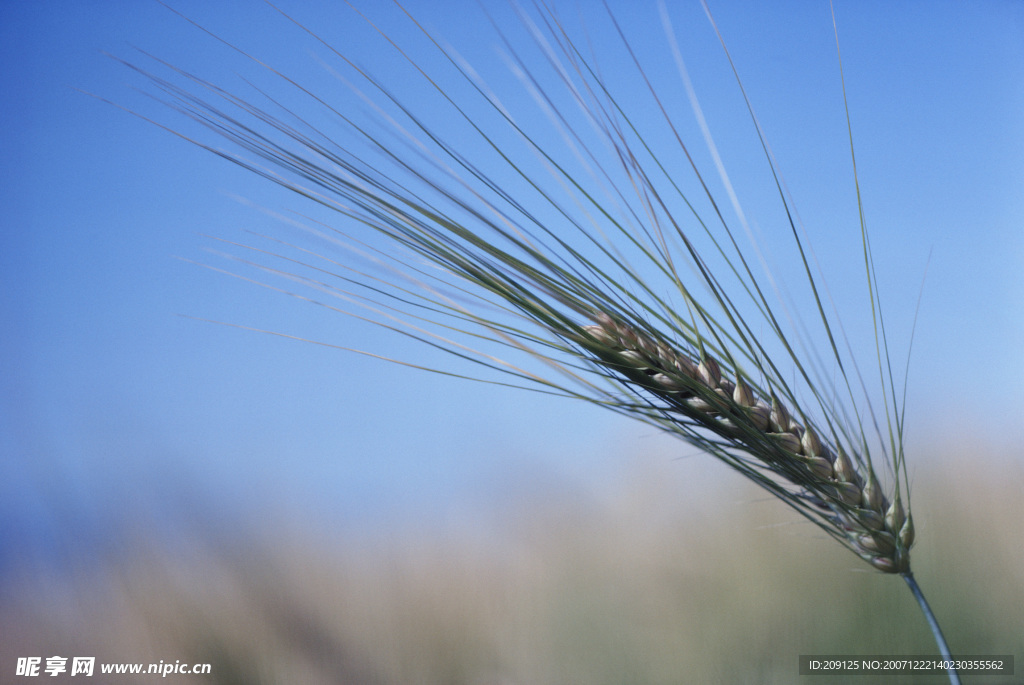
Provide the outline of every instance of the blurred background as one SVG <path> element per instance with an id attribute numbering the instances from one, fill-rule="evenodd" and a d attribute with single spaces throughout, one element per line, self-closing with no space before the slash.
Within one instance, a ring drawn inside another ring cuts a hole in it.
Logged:
<path id="1" fill-rule="evenodd" d="M 878 575 L 724 467 L 647 427 L 579 403 L 434 375 L 347 352 L 204 321 L 254 327 L 472 374 L 400 337 L 201 266 L 226 268 L 217 239 L 244 240 L 246 230 L 288 235 L 288 226 L 259 208 L 304 211 L 301 201 L 98 97 L 173 125 L 174 118 L 146 98 L 146 81 L 104 53 L 142 64 L 140 49 L 210 79 L 240 84 L 246 60 L 156 1 L 1 3 L 3 230 L 0 236 L 0 682 L 11 682 L 18 656 L 91 655 L 105 662 L 196 661 L 214 665 L 194 682 L 553 683 L 795 682 L 798 654 L 932 654 L 931 636 L 901 581 Z M 916 315 L 906 400 L 907 444 L 918 532 L 914 569 L 958 654 L 1024 654 L 1024 448 L 1019 392 L 1024 380 L 1024 9 L 1016 2 L 838 3 L 836 10 L 861 189 L 897 364 L 904 364 Z M 827 3 L 722 1 L 711 5 L 854 340 L 867 329 L 857 208 L 832 24 Z M 671 19 L 695 87 L 751 223 L 770 234 L 779 216 L 769 192 L 746 179 L 767 173 L 729 67 L 699 4 L 672 3 Z M 179 1 L 172 6 L 219 36 L 343 99 L 347 91 L 323 66 L 336 58 L 271 8 L 254 0 Z M 502 57 L 503 46 L 479 6 L 456 2 L 408 2 L 410 11 L 452 43 L 511 104 L 527 97 Z M 284 8 L 359 63 L 404 84 L 388 45 L 353 10 L 290 1 Z M 642 44 L 645 69 L 678 83 L 656 8 L 610 3 L 626 34 Z M 422 37 L 395 6 L 359 5 L 398 43 L 423 46 Z M 505 3 L 484 3 L 510 37 L 522 31 Z M 566 15 L 602 13 L 584 2 L 563 8 Z M 856 349 L 868 369 L 873 350 Z"/>

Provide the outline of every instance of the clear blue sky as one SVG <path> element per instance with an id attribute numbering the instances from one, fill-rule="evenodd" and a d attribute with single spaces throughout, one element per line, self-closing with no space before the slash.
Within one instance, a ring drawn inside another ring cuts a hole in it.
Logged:
<path id="1" fill-rule="evenodd" d="M 101 52 L 137 60 L 133 45 L 210 77 L 231 79 L 236 60 L 228 50 L 153 1 L 50 2 L 11 0 L 0 5 L 2 72 L 0 299 L 0 515 L 14 544 L 73 521 L 101 524 L 148 508 L 216 498 L 258 509 L 309 507 L 350 521 L 357 511 L 371 517 L 465 496 L 488 497 L 504 480 L 598 473 L 623 453 L 643 454 L 634 438 L 651 432 L 585 406 L 439 377 L 341 352 L 193 320 L 183 315 L 249 325 L 392 354 L 416 362 L 427 352 L 375 330 L 178 259 L 221 265 L 206 234 L 236 240 L 244 229 L 280 230 L 275 223 L 234 196 L 278 209 L 302 209 L 301 203 L 180 140 L 76 89 L 159 113 L 131 89 L 145 83 Z M 908 389 L 910 445 L 929 446 L 983 437 L 1012 452 L 1024 445 L 1019 395 L 1024 380 L 1024 6 L 1017 2 L 840 2 L 837 11 L 865 207 L 900 354 L 929 257 Z M 828 3 L 719 1 L 711 3 L 815 246 L 832 267 L 831 287 L 844 308 L 864 308 L 856 254 L 843 258 L 857 221 Z M 182 1 L 171 4 L 216 32 L 294 73 L 322 79 L 324 52 L 256 0 Z M 759 161 L 750 137 L 732 141 L 731 129 L 746 124 L 724 62 L 700 9 L 682 1 L 672 16 L 693 78 L 734 173 L 743 178 L 745 154 Z M 468 56 L 486 66 L 489 82 L 515 103 L 517 82 L 503 72 L 496 39 L 472 2 L 416 3 L 411 8 Z M 380 67 L 386 48 L 350 14 L 290 1 L 283 3 L 360 62 Z M 625 27 L 657 67 L 672 67 L 654 10 L 621 11 Z M 400 43 L 413 33 L 384 2 L 371 5 Z M 742 200 L 747 213 L 766 226 L 756 195 Z"/>

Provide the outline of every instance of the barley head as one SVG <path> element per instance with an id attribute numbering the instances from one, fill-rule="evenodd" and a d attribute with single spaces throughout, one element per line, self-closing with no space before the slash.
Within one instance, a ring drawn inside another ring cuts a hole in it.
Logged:
<path id="1" fill-rule="evenodd" d="M 751 233 L 735 199 L 736 220 L 727 221 L 707 174 L 698 167 L 677 121 L 624 36 L 618 54 L 647 88 L 649 111 L 660 112 L 669 139 L 658 143 L 637 127 L 637 104 L 618 97 L 596 62 L 568 35 L 553 8 L 537 7 L 538 16 L 521 16 L 552 74 L 546 81 L 514 48 L 508 57 L 570 153 L 555 151 L 517 118 L 454 52 L 416 23 L 451 69 L 448 77 L 470 87 L 480 119 L 404 51 L 413 72 L 464 127 L 465 136 L 448 137 L 417 115 L 417 108 L 338 50 L 327 46 L 339 68 L 348 69 L 352 91 L 388 126 L 390 138 L 355 122 L 348 113 L 239 49 L 261 71 L 346 130 L 347 139 L 330 138 L 277 98 L 265 107 L 172 67 L 166 77 L 138 67 L 169 106 L 231 143 L 230 151 L 190 133 L 184 137 L 295 192 L 352 226 L 372 228 L 389 242 L 373 249 L 335 225 L 314 229 L 318 239 L 364 254 L 369 250 L 384 276 L 364 272 L 303 247 L 279 270 L 257 262 L 256 267 L 334 298 L 330 307 L 380 323 L 531 387 L 594 403 L 654 425 L 711 454 L 766 489 L 880 572 L 908 574 L 914 534 L 902 447 L 902 418 L 896 402 L 866 230 L 863 237 L 885 415 L 884 427 L 872 430 L 874 412 L 855 397 L 862 379 L 849 355 L 840 352 L 837 316 L 827 313 L 821 283 L 755 116 L 754 130 L 776 184 L 795 249 L 794 263 L 812 293 L 805 305 L 819 334 L 829 342 L 821 359 L 798 343 L 800 325 L 771 301 L 771 274 L 757 275 L 758 246 L 743 247 L 739 236 Z M 688 93 L 697 120 L 704 120 L 664 10 L 667 51 L 678 65 L 677 89 Z M 472 340 L 543 363 L 552 374 L 537 373 L 471 345 Z M 463 137 L 499 157 L 503 177 L 475 160 Z M 872 432 L 885 453 L 888 469 L 878 474 L 871 457 Z M 510 175 L 523 190 L 515 195 L 501 184 Z M 717 169 L 724 192 L 733 198 L 727 173 Z M 705 130 L 705 144 L 716 157 L 714 138 Z M 613 12 L 607 20 L 622 35 Z M 517 145 L 497 143 L 511 134 Z"/>

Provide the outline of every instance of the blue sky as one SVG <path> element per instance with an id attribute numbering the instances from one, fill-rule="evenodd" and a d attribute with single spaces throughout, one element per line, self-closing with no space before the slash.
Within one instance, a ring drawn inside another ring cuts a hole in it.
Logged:
<path id="1" fill-rule="evenodd" d="M 300 201 L 81 90 L 161 116 L 136 90 L 146 83 L 102 52 L 138 61 L 133 45 L 212 78 L 232 81 L 238 57 L 157 3 L 143 2 L 5 2 L 0 10 L 3 69 L 2 199 L 5 217 L 0 254 L 3 378 L 0 411 L 0 501 L 14 540 L 75 522 L 100 525 L 154 507 L 215 499 L 255 511 L 296 508 L 335 513 L 340 522 L 394 516 L 468 496 L 486 500 L 513 482 L 599 474 L 648 449 L 651 431 L 589 407 L 426 374 L 348 353 L 198 321 L 194 317 L 258 327 L 429 362 L 428 352 L 385 333 L 195 265 L 192 261 L 221 266 L 212 236 L 238 240 L 245 229 L 280 231 L 282 226 L 237 198 L 279 210 L 302 209 Z M 1010 454 L 1024 443 L 1019 397 L 1024 378 L 1024 12 L 1018 2 L 838 2 L 837 10 L 862 193 L 899 360 L 903 358 L 918 292 L 924 279 L 908 392 L 909 443 L 925 451 L 940 444 L 993 443 Z M 826 2 L 712 2 L 721 28 L 843 311 L 863 309 L 855 204 L 833 36 Z M 753 139 L 732 134 L 748 124 L 726 65 L 699 7 L 673 2 L 673 23 L 713 131 L 738 182 L 763 171 Z M 182 2 L 171 3 L 212 30 L 286 70 L 333 88 L 320 63 L 326 53 L 257 1 Z M 473 3 L 411 3 L 411 8 L 474 62 L 510 103 L 524 98 L 496 55 L 499 45 Z M 292 1 L 282 5 L 326 34 L 357 61 L 387 72 L 387 48 L 350 13 Z M 672 68 L 654 8 L 619 13 L 651 69 Z M 411 27 L 381 3 L 364 3 L 400 43 L 416 40 Z M 743 208 L 765 231 L 772 227 L 768 201 L 754 186 Z"/>

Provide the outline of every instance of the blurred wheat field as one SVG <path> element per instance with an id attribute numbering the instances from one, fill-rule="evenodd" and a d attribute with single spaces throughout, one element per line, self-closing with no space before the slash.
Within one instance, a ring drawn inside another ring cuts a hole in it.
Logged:
<path id="1" fill-rule="evenodd" d="M 911 597 L 887 575 L 862 570 L 857 559 L 837 546 L 822 544 L 821 534 L 737 476 L 703 483 L 690 463 L 635 457 L 615 488 L 567 488 L 561 495 L 521 493 L 514 501 L 453 516 L 449 525 L 425 524 L 374 535 L 335 536 L 308 522 L 214 537 L 209 527 L 194 532 L 185 551 L 144 530 L 120 552 L 68 575 L 46 575 L 28 567 L 4 598 L 1 653 L 5 664 L 44 645 L 55 653 L 92 654 L 105 661 L 188 660 L 213 664 L 211 676 L 173 676 L 177 682 L 230 683 L 312 682 L 406 684 L 796 683 L 799 654 L 932 654 L 935 646 Z M 929 543 L 918 548 L 918 564 L 933 586 L 934 603 L 959 654 L 1024 654 L 1024 510 L 1019 499 L 1024 474 L 1011 460 L 987 459 L 1000 476 L 962 465 L 959 451 L 938 455 L 936 475 L 922 476 L 915 505 Z M 1022 682 L 985 676 L 964 675 L 965 682 Z M 892 682 L 891 678 L 857 677 L 857 683 Z M 906 682 L 941 682 L 942 678 L 914 677 Z M 840 678 L 817 676 L 811 682 L 843 682 Z"/>

